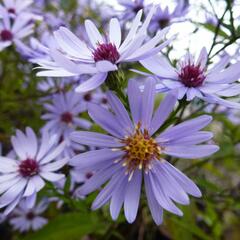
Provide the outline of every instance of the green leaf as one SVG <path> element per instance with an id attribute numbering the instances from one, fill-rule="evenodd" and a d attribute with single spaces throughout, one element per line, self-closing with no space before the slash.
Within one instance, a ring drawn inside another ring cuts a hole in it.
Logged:
<path id="1" fill-rule="evenodd" d="M 74 240 L 78 240 L 82 237 L 90 233 L 100 233 L 104 230 L 106 226 L 99 218 L 96 213 L 82 214 L 84 213 L 69 213 L 60 215 L 51 221 L 42 229 L 37 232 L 29 234 L 25 237 L 24 237 L 19 240 L 44 240 L 42 239 L 51 240 L 67 240 L 65 239 Z"/>
<path id="2" fill-rule="evenodd" d="M 214 33 L 215 33 L 216 29 L 216 26 L 215 26 L 211 24 L 206 23 L 202 24 L 203 23 L 197 23 L 197 24 L 202 26 L 206 29 Z M 218 30 L 218 35 L 225 38 L 229 38 L 228 34 L 226 33 L 221 29 Z"/>
<path id="3" fill-rule="evenodd" d="M 65 1 L 67 0 L 61 0 L 60 3 L 61 8 L 63 8 L 66 12 L 70 12 L 75 10 L 77 7 L 77 1 L 75 0 L 71 0 Z"/>

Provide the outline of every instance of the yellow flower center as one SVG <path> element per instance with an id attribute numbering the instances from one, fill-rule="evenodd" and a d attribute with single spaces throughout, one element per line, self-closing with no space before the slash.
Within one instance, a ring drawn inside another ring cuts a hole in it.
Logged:
<path id="1" fill-rule="evenodd" d="M 129 173 L 133 172 L 136 168 L 142 169 L 142 168 L 146 171 L 150 169 L 151 167 L 151 161 L 154 159 L 159 159 L 160 157 L 161 149 L 155 140 L 151 137 L 150 136 L 147 130 L 142 131 L 141 129 L 140 131 L 140 125 L 139 123 L 136 127 L 135 133 L 125 138 L 123 141 L 126 145 L 122 148 L 126 153 L 124 157 L 124 161 L 123 166 L 127 166 L 127 172 Z"/>

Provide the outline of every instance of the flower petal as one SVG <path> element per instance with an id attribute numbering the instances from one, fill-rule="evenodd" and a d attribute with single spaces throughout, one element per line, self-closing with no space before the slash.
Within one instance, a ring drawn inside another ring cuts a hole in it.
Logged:
<path id="1" fill-rule="evenodd" d="M 98 87 L 106 80 L 107 74 L 108 73 L 104 72 L 102 73 L 98 73 L 94 75 L 90 78 L 84 82 L 79 85 L 75 90 L 77 92 L 82 93 L 90 91 L 97 88 Z"/>
<path id="2" fill-rule="evenodd" d="M 200 158 L 206 157 L 211 155 L 219 150 L 219 147 L 215 145 L 187 145 L 189 146 L 183 145 L 172 145 L 168 146 L 165 146 L 162 152 L 168 155 L 181 158 L 187 158 L 191 159 Z"/>
<path id="3" fill-rule="evenodd" d="M 112 135 L 116 137 L 121 139 L 124 138 L 124 132 L 121 127 L 117 118 L 111 112 L 100 106 L 96 104 L 90 104 L 88 105 L 89 113 L 90 117 L 94 120 L 94 122 L 101 126 L 101 127 Z"/>
<path id="4" fill-rule="evenodd" d="M 108 183 L 100 192 L 94 201 L 91 208 L 93 210 L 95 210 L 101 207 L 107 203 L 110 199 L 115 188 L 117 183 L 123 179 L 125 177 L 124 172 L 125 171 L 120 171 L 113 175 L 109 182 Z"/>
<path id="5" fill-rule="evenodd" d="M 169 93 L 162 101 L 159 106 L 157 110 L 156 110 L 152 119 L 151 124 L 149 129 L 150 133 L 150 135 L 154 134 L 161 126 L 166 120 L 170 113 L 172 112 L 175 105 L 177 101 L 177 99 L 175 95 L 171 93 Z"/>
<path id="6" fill-rule="evenodd" d="M 91 51 L 88 48 L 84 42 L 83 42 L 74 34 L 65 27 L 60 27 L 59 30 L 55 31 L 54 34 L 56 40 L 60 47 L 70 55 L 77 58 L 88 59 L 89 61 L 92 57 Z"/>
<path id="7" fill-rule="evenodd" d="M 99 72 L 104 73 L 112 71 L 116 71 L 118 69 L 116 65 L 117 64 L 114 64 L 109 61 L 105 60 L 100 60 L 102 61 L 97 61 L 96 63 L 96 67 Z"/>
<path id="8" fill-rule="evenodd" d="M 215 84 L 224 83 L 230 83 L 234 82 L 238 80 L 240 76 L 240 62 L 236 62 L 238 63 L 233 64 L 227 68 L 220 72 L 218 71 L 219 72 L 210 73 L 212 74 L 208 76 L 207 81 L 217 83 Z"/>
<path id="9" fill-rule="evenodd" d="M 142 128 L 144 129 L 148 129 L 150 125 L 153 113 L 154 106 L 155 90 L 155 80 L 153 79 L 148 79 L 145 84 L 144 86 L 144 90 L 142 98 L 141 115 L 141 120 Z"/>
<path id="10" fill-rule="evenodd" d="M 128 84 L 128 96 L 130 108 L 134 123 L 136 124 L 140 121 L 141 115 L 141 110 L 142 94 L 139 89 L 139 87 L 138 83 L 134 80 L 130 80 Z"/>
<path id="11" fill-rule="evenodd" d="M 18 167 L 17 162 L 12 159 L 5 157 L 0 156 L 0 172 L 5 173 L 7 173 L 16 172 Z"/>
<path id="12" fill-rule="evenodd" d="M 163 164 L 158 161 L 156 161 L 156 165 L 155 165 L 158 178 L 159 181 L 165 194 L 170 198 L 178 203 L 185 205 L 187 205 L 189 204 L 189 200 L 188 196 L 175 179 L 170 175 L 165 170 L 162 166 L 162 165 Z"/>
<path id="13" fill-rule="evenodd" d="M 223 99 L 215 95 L 211 95 L 209 94 L 207 95 L 204 96 L 206 97 L 202 97 L 203 100 L 208 102 L 211 103 L 219 104 L 224 106 L 228 108 L 233 108 L 240 109 L 240 103 L 236 102 Z"/>
<path id="14" fill-rule="evenodd" d="M 1 194 L 0 201 L 0 208 L 1 208 L 9 204 L 15 200 L 19 195 L 22 195 L 23 191 L 26 186 L 27 182 L 27 180 L 22 178 L 22 179 L 12 186 L 2 195 Z"/>
<path id="15" fill-rule="evenodd" d="M 192 134 L 188 136 L 186 136 L 182 138 L 176 139 L 166 143 L 165 142 L 163 146 L 168 145 L 192 145 L 197 144 L 208 141 L 209 140 L 213 137 L 213 133 L 205 131 L 199 131 L 199 132 Z"/>
<path id="16" fill-rule="evenodd" d="M 122 103 L 116 95 L 109 91 L 110 92 L 107 92 L 108 103 L 109 103 L 111 107 L 114 112 L 114 113 L 119 120 L 119 122 L 124 130 L 125 128 L 127 133 L 132 133 L 132 132 L 134 128 L 133 124 L 130 118 L 128 113 Z"/>
<path id="17" fill-rule="evenodd" d="M 97 164 L 100 162 L 106 162 L 104 161 L 112 162 L 113 164 L 114 160 L 117 160 L 123 156 L 124 152 L 122 151 L 114 151 L 110 149 L 99 149 L 101 150 L 96 150 L 90 151 L 83 153 L 77 155 L 70 160 L 69 164 L 72 166 L 76 166 L 81 169 L 86 169 L 92 166 L 93 165 Z"/>
<path id="18" fill-rule="evenodd" d="M 121 53 L 126 50 L 125 49 L 131 42 L 134 37 L 135 37 L 137 30 L 139 27 L 141 23 L 142 10 L 139 10 L 133 21 L 129 31 L 125 39 L 121 45 L 119 49 L 120 54 Z"/>
<path id="19" fill-rule="evenodd" d="M 184 190 L 185 191 L 189 194 L 196 197 L 200 197 L 202 196 L 201 192 L 194 182 L 185 175 L 180 171 L 176 168 L 166 161 L 163 164 L 162 162 L 162 167 L 171 175 L 173 176 Z"/>
<path id="20" fill-rule="evenodd" d="M 49 153 L 41 160 L 40 159 L 40 164 L 42 165 L 50 162 L 58 157 L 63 151 L 66 146 L 66 143 L 64 142 L 62 142 Z"/>
<path id="21" fill-rule="evenodd" d="M 94 174 L 91 178 L 86 181 L 77 191 L 79 194 L 83 196 L 88 194 L 96 190 L 109 179 L 118 171 L 122 169 L 122 167 L 120 164 L 116 164 L 108 167 L 109 168 L 102 169 Z"/>
<path id="22" fill-rule="evenodd" d="M 186 121 L 175 126 L 167 129 L 162 133 L 158 136 L 156 140 L 160 143 L 161 142 L 165 142 L 184 137 L 192 134 L 203 128 L 209 124 L 212 120 L 212 117 L 207 115 L 202 115 L 202 116 Z"/>
<path id="23" fill-rule="evenodd" d="M 23 197 L 27 197 L 30 196 L 36 192 L 35 186 L 31 179 L 29 179 L 24 193 L 23 196 Z"/>
<path id="24" fill-rule="evenodd" d="M 52 182 L 56 182 L 64 178 L 65 176 L 64 174 L 60 174 L 49 172 L 41 171 L 40 174 L 40 176 L 47 180 Z"/>
<path id="25" fill-rule="evenodd" d="M 110 213 L 113 220 L 116 220 L 118 218 L 121 208 L 123 204 L 125 195 L 126 188 L 128 181 L 126 176 L 124 179 L 117 184 L 114 191 L 113 191 L 111 200 L 110 205 Z"/>
<path id="26" fill-rule="evenodd" d="M 120 24 L 117 18 L 112 18 L 110 21 L 109 38 L 110 42 L 114 44 L 115 44 L 115 45 L 117 49 L 120 45 L 121 41 L 121 29 Z"/>
<path id="27" fill-rule="evenodd" d="M 120 147 L 124 145 L 123 143 L 120 143 L 119 139 L 114 138 L 114 137 L 99 133 L 83 131 L 74 131 L 76 132 L 72 132 L 70 136 L 72 140 L 73 141 L 82 144 L 90 146 L 101 147 L 112 148 Z"/>
<path id="28" fill-rule="evenodd" d="M 141 190 L 142 176 L 142 171 L 136 170 L 135 170 L 133 174 L 132 178 L 128 183 L 126 190 L 124 201 L 124 208 L 125 216 L 128 222 L 131 223 L 135 220 L 137 214 L 139 203 Z"/>
<path id="29" fill-rule="evenodd" d="M 156 199 L 154 195 L 150 181 L 149 176 L 148 174 L 144 174 L 145 192 L 146 190 L 147 199 L 148 203 L 153 219 L 157 225 L 160 225 L 162 223 L 163 219 L 163 209 L 159 204 Z"/>
<path id="30" fill-rule="evenodd" d="M 141 64 L 147 69 L 156 75 L 160 77 L 173 79 L 177 79 L 178 78 L 177 73 L 176 71 L 166 59 L 159 55 L 155 55 L 140 61 Z"/>
<path id="31" fill-rule="evenodd" d="M 42 166 L 41 165 L 41 170 L 44 171 L 56 171 L 60 169 L 65 165 L 67 164 L 68 160 L 68 158 L 63 158 L 59 159 L 53 162 L 46 164 Z"/>
<path id="32" fill-rule="evenodd" d="M 93 48 L 97 48 L 98 43 L 100 43 L 100 44 L 104 42 L 103 38 L 102 37 L 94 23 L 90 20 L 86 20 L 85 23 L 85 27 L 89 40 L 91 43 L 93 47 Z"/>
<path id="33" fill-rule="evenodd" d="M 184 215 L 183 214 L 181 210 L 177 208 L 171 200 L 164 192 L 162 188 L 162 185 L 159 183 L 157 175 L 153 174 L 152 171 L 149 171 L 149 176 L 151 187 L 152 187 L 155 198 L 160 205 L 165 209 L 168 211 L 180 216 Z"/>

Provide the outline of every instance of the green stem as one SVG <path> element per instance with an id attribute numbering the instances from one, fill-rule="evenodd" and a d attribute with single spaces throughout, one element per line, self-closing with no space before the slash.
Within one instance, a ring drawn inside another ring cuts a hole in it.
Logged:
<path id="1" fill-rule="evenodd" d="M 228 6 L 227 6 L 222 16 L 219 20 L 215 30 L 215 34 L 214 35 L 212 44 L 208 54 L 209 59 L 210 61 L 210 56 L 216 44 L 217 37 L 219 33 L 220 27 L 223 21 L 224 17 L 228 10 Z"/>

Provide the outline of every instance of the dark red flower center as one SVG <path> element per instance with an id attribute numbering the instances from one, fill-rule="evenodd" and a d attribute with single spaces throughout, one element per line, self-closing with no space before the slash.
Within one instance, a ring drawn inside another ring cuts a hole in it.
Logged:
<path id="1" fill-rule="evenodd" d="M 91 93 L 86 93 L 83 98 L 84 98 L 84 100 L 88 102 L 91 101 L 92 97 Z"/>
<path id="2" fill-rule="evenodd" d="M 33 220 L 35 216 L 36 215 L 32 212 L 28 212 L 26 216 L 27 219 L 29 220 Z"/>
<path id="3" fill-rule="evenodd" d="M 14 8 L 9 8 L 8 11 L 10 13 L 15 14 L 16 12 Z"/>
<path id="4" fill-rule="evenodd" d="M 103 104 L 107 104 L 108 102 L 107 98 L 103 97 L 105 98 L 102 98 L 102 102 Z"/>
<path id="5" fill-rule="evenodd" d="M 164 19 L 160 19 L 158 22 L 161 29 L 162 29 L 168 26 L 170 21 L 169 18 L 162 18 Z"/>
<path id="6" fill-rule="evenodd" d="M 20 165 L 19 166 L 19 170 L 20 174 L 24 177 L 30 177 L 38 174 L 39 172 L 39 165 L 37 161 L 33 159 L 25 159 L 27 160 L 22 161 Z"/>
<path id="7" fill-rule="evenodd" d="M 104 43 L 102 44 L 98 44 L 98 45 L 97 49 L 93 52 L 93 57 L 95 62 L 103 60 L 106 60 L 111 62 L 114 63 L 118 60 L 120 56 L 115 45 L 111 43 Z"/>
<path id="8" fill-rule="evenodd" d="M 90 179 L 93 175 L 93 173 L 91 172 L 87 172 L 85 175 L 86 179 Z"/>
<path id="9" fill-rule="evenodd" d="M 183 84 L 187 87 L 197 87 L 201 86 L 205 79 L 204 71 L 200 69 L 200 66 L 196 66 L 192 64 L 190 64 L 183 67 L 182 68 L 180 73 L 179 74 L 179 78 Z"/>
<path id="10" fill-rule="evenodd" d="M 61 116 L 61 121 L 68 124 L 72 122 L 73 121 L 73 117 L 71 113 L 69 112 L 64 112 Z"/>
<path id="11" fill-rule="evenodd" d="M 13 39 L 13 35 L 10 31 L 5 29 L 6 30 L 2 30 L 0 34 L 0 37 L 2 41 L 11 41 Z"/>

